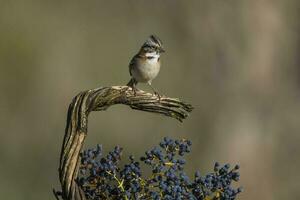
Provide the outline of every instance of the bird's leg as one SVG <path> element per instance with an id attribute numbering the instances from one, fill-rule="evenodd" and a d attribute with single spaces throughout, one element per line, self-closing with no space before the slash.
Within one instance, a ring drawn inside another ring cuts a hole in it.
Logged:
<path id="1" fill-rule="evenodd" d="M 160 101 L 161 97 L 159 93 L 152 87 L 151 82 L 148 82 L 148 84 L 151 88 L 153 90 L 154 94 L 158 96 L 158 97 Z"/>
<path id="2" fill-rule="evenodd" d="M 132 86 L 132 89 L 134 93 L 134 96 L 136 96 L 137 89 L 136 84 L 138 83 L 134 82 Z"/>
<path id="3" fill-rule="evenodd" d="M 137 87 L 136 88 L 137 82 L 135 79 L 131 78 L 132 79 L 128 82 L 127 86 L 131 87 L 134 93 L 134 95 L 136 95 Z"/>

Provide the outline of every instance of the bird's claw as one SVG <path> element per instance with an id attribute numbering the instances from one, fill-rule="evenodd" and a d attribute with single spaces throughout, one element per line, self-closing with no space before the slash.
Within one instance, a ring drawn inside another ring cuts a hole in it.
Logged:
<path id="1" fill-rule="evenodd" d="M 127 89 L 127 91 L 131 89 L 134 95 L 135 96 L 136 96 L 137 90 L 137 88 L 129 86 Z"/>
<path id="2" fill-rule="evenodd" d="M 157 96 L 159 101 L 161 100 L 161 95 L 157 92 L 155 90 L 154 95 L 156 95 Z"/>

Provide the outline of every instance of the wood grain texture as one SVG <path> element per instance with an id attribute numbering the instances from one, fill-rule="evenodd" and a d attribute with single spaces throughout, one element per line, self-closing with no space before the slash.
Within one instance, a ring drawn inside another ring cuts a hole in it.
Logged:
<path id="1" fill-rule="evenodd" d="M 87 135 L 88 116 L 91 111 L 101 111 L 105 110 L 111 106 L 117 104 L 122 104 L 130 106 L 132 109 L 162 114 L 163 115 L 174 118 L 182 122 L 193 109 L 191 105 L 183 102 L 178 99 L 163 96 L 159 98 L 158 96 L 139 90 L 135 95 L 130 87 L 124 86 L 114 86 L 112 87 L 105 87 L 84 91 L 78 94 L 73 100 L 69 106 L 65 134 L 61 151 L 59 169 L 59 177 L 61 185 L 61 192 L 54 192 L 57 199 L 59 195 L 64 200 L 85 200 L 86 198 L 84 193 L 76 182 L 80 164 L 79 157 L 84 141 Z"/>

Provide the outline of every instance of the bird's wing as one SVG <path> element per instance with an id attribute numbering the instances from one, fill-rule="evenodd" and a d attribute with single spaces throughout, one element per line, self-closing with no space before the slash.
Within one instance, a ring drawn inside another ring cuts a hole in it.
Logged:
<path id="1" fill-rule="evenodd" d="M 138 60 L 142 57 L 138 54 L 134 56 L 131 60 L 129 64 L 129 72 L 132 77 L 132 72 L 131 72 L 134 66 L 136 66 L 138 63 L 137 64 Z"/>

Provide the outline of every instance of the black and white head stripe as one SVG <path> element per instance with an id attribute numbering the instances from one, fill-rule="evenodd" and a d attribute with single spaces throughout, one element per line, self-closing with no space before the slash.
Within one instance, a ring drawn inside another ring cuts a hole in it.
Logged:
<path id="1" fill-rule="evenodd" d="M 156 36 L 155 35 L 151 35 L 146 41 L 143 45 L 143 47 L 153 47 L 157 48 L 162 47 L 162 43 L 160 39 Z"/>

